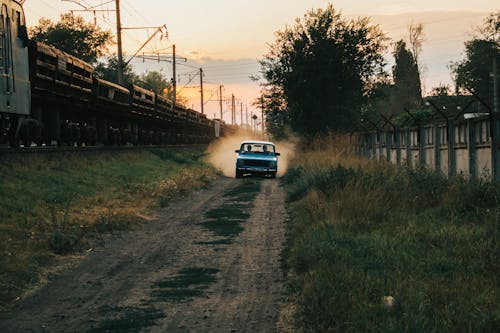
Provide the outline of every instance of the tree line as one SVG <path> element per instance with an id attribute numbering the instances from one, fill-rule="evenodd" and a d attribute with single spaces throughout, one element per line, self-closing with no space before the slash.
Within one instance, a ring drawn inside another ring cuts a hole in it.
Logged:
<path id="1" fill-rule="evenodd" d="M 264 105 L 268 131 L 275 137 L 285 136 L 287 128 L 304 136 L 313 136 L 330 131 L 350 131 L 373 125 L 374 119 L 391 119 L 395 123 L 407 125 L 428 118 L 433 112 L 422 103 L 421 67 L 420 58 L 424 36 L 423 25 L 416 24 L 409 27 L 408 37 L 392 43 L 394 62 L 391 73 L 385 71 L 386 61 L 383 55 L 392 44 L 379 27 L 370 23 L 368 18 L 346 19 L 330 4 L 325 8 L 308 11 L 302 18 L 297 18 L 294 25 L 277 32 L 275 42 L 270 45 L 268 53 L 260 61 L 262 83 L 260 103 Z M 500 12 L 489 14 L 475 37 L 465 43 L 465 58 L 448 66 L 454 78 L 454 89 L 446 86 L 432 88 L 431 95 L 440 97 L 470 95 L 471 91 L 493 105 L 492 63 L 498 56 L 500 25 Z"/>

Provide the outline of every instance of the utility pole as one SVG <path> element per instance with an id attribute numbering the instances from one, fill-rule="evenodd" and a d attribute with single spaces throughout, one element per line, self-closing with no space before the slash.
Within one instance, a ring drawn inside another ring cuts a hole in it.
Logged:
<path id="1" fill-rule="evenodd" d="M 261 113 L 262 129 L 262 133 L 264 133 L 264 100 L 262 96 L 261 99 Z"/>
<path id="2" fill-rule="evenodd" d="M 223 106 L 222 102 L 223 98 L 222 93 L 222 87 L 224 86 L 220 85 L 219 88 L 219 96 L 220 100 L 219 98 L 220 108 L 220 119 L 222 122 L 223 114 Z"/>
<path id="3" fill-rule="evenodd" d="M 204 103 L 203 86 L 203 70 L 204 69 L 200 68 L 200 74 L 199 72 L 200 78 L 200 87 L 201 105 L 201 113 L 204 114 Z"/>
<path id="4" fill-rule="evenodd" d="M 235 97 L 233 93 L 232 96 L 232 102 L 231 106 L 232 114 L 232 125 L 236 124 L 235 123 Z"/>
<path id="5" fill-rule="evenodd" d="M 244 103 L 240 102 L 240 125 L 243 125 L 243 104 Z"/>
<path id="6" fill-rule="evenodd" d="M 123 69 L 124 71 L 123 64 L 122 42 L 121 30 L 122 30 L 121 24 L 120 7 L 120 0 L 115 0 L 116 6 L 116 12 L 117 32 L 117 36 L 118 58 L 118 84 L 123 85 L 124 78 L 123 77 Z"/>
<path id="7" fill-rule="evenodd" d="M 245 117 L 245 124 L 249 125 L 248 124 L 248 107 L 246 104 L 245 108 L 246 112 Z"/>
<path id="8" fill-rule="evenodd" d="M 176 101 L 177 88 L 176 69 L 176 46 L 177 45 L 173 44 L 173 63 L 172 61 L 173 69 L 173 76 L 172 80 L 173 92 L 173 107 L 175 107 Z"/>

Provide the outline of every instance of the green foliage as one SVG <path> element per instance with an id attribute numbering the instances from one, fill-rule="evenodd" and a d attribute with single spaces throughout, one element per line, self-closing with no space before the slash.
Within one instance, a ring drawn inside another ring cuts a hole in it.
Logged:
<path id="1" fill-rule="evenodd" d="M 53 22 L 49 19 L 42 18 L 37 26 L 32 27 L 30 30 L 31 39 L 53 46 L 89 63 L 95 63 L 98 57 L 101 57 L 106 51 L 108 46 L 112 40 L 112 33 L 109 31 L 104 31 L 99 27 L 91 23 L 87 23 L 81 16 L 76 16 L 68 13 L 66 14 L 61 14 L 59 22 Z"/>
<path id="2" fill-rule="evenodd" d="M 415 58 L 411 51 L 407 48 L 406 44 L 402 39 L 395 44 L 395 48 L 393 53 L 395 60 L 395 64 L 392 69 L 393 70 L 394 88 L 394 95 L 393 100 L 399 110 L 398 114 L 405 108 L 411 109 L 420 104 L 422 99 L 420 85 L 421 87 L 420 77 L 417 63 Z"/>
<path id="3" fill-rule="evenodd" d="M 97 76 L 105 80 L 116 83 L 118 82 L 118 59 L 115 55 L 107 58 L 107 63 L 99 62 L 94 70 Z M 124 85 L 137 84 L 140 80 L 138 75 L 134 71 L 131 65 L 128 64 L 123 67 L 123 77 Z"/>
<path id="4" fill-rule="evenodd" d="M 140 86 L 146 89 L 151 90 L 160 95 L 167 95 L 167 93 L 171 88 L 171 84 L 163 74 L 159 72 L 155 71 L 148 71 L 141 75 L 139 83 Z"/>
<path id="5" fill-rule="evenodd" d="M 170 302 L 179 302 L 202 296 L 204 292 L 212 283 L 216 282 L 216 274 L 221 270 L 213 268 L 194 267 L 190 268 L 185 268 L 180 270 L 177 275 L 164 279 L 153 284 L 153 288 L 151 295 L 155 301 Z"/>
<path id="6" fill-rule="evenodd" d="M 382 72 L 384 62 L 382 53 L 385 47 L 385 37 L 376 26 L 371 26 L 367 17 L 348 21 L 335 11 L 331 4 L 324 9 L 311 10 L 301 19 L 297 19 L 294 25 L 276 33 L 277 39 L 270 47 L 269 52 L 261 62 L 261 70 L 266 81 L 267 105 L 279 105 L 268 109 L 270 113 L 283 112 L 285 105 L 287 115 L 277 119 L 289 122 L 293 130 L 310 136 L 331 129 L 349 130 L 359 117 L 359 111 L 365 100 L 365 95 L 374 76 Z"/>
<path id="7" fill-rule="evenodd" d="M 297 306 L 297 329 L 309 332 L 453 332 L 467 331 L 490 332 L 500 325 L 497 277 L 500 273 L 498 217 L 500 213 L 500 191 L 498 185 L 484 180 L 471 181 L 461 178 L 448 179 L 427 169 L 410 169 L 377 162 L 361 163 L 357 166 L 347 159 L 342 159 L 336 164 L 304 168 L 301 163 L 291 168 L 284 180 L 291 206 L 292 219 L 289 225 L 288 264 L 293 273 L 290 283 L 292 298 Z M 387 305 L 386 296 L 391 296 L 395 301 L 393 305 Z"/>
<path id="8" fill-rule="evenodd" d="M 224 205 L 206 212 L 205 216 L 207 220 L 203 222 L 203 226 L 218 236 L 227 237 L 226 240 L 230 240 L 234 237 L 240 234 L 243 230 L 241 224 L 247 220 L 250 216 L 249 212 L 256 195 L 259 193 L 261 184 L 256 181 L 245 181 L 223 195 L 225 199 Z"/>
<path id="9" fill-rule="evenodd" d="M 101 314 L 105 314 L 108 318 L 95 327 L 92 327 L 85 332 L 90 333 L 134 332 L 141 332 L 146 328 L 155 325 L 160 319 L 165 317 L 165 313 L 152 307 L 141 308 L 137 307 L 112 307 L 106 306 L 99 309 Z"/>
<path id="10" fill-rule="evenodd" d="M 403 112 L 393 119 L 393 121 L 397 126 L 406 127 L 421 126 L 427 122 L 435 116 L 433 112 L 432 112 L 430 108 L 417 108 L 419 109 L 409 110 Z"/>
<path id="11" fill-rule="evenodd" d="M 450 68 L 453 74 L 457 91 L 472 89 L 478 96 L 491 105 L 493 104 L 493 90 L 490 88 L 494 85 L 490 74 L 492 71 L 494 58 L 500 64 L 499 52 L 500 32 L 500 12 L 491 13 L 485 20 L 483 26 L 480 30 L 481 36 L 477 36 L 465 43 L 465 60 L 450 63 Z"/>
<path id="12" fill-rule="evenodd" d="M 282 140 L 287 138 L 286 125 L 290 123 L 289 113 L 287 111 L 287 104 L 282 92 L 275 87 L 271 89 L 264 89 L 261 91 L 262 95 L 258 102 L 254 105 L 264 108 L 266 127 L 267 131 L 275 140 Z"/>

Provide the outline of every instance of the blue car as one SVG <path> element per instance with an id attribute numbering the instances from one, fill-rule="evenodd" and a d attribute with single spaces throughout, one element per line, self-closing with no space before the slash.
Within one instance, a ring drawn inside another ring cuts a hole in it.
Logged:
<path id="1" fill-rule="evenodd" d="M 234 151 L 238 154 L 236 161 L 236 178 L 240 178 L 246 174 L 253 174 L 268 175 L 275 179 L 278 168 L 278 157 L 280 154 L 276 152 L 275 146 L 272 142 L 262 141 L 243 141 L 239 149 Z"/>

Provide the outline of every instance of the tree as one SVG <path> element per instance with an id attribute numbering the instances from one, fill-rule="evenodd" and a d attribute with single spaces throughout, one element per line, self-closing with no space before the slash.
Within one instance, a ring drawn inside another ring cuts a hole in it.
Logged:
<path id="1" fill-rule="evenodd" d="M 378 27 L 370 25 L 368 17 L 349 21 L 341 17 L 330 4 L 324 9 L 311 10 L 301 19 L 296 19 L 295 25 L 276 32 L 276 41 L 271 45 L 268 53 L 260 62 L 266 90 L 280 95 L 287 107 L 288 119 L 293 130 L 306 135 L 313 135 L 330 130 L 348 130 L 354 127 L 360 116 L 361 107 L 366 100 L 366 95 L 371 81 L 376 74 L 383 72 L 384 59 L 382 53 L 385 48 L 385 37 Z"/>
<path id="2" fill-rule="evenodd" d="M 422 97 L 422 93 L 420 76 L 422 72 L 420 61 L 420 55 L 422 51 L 422 45 L 424 41 L 425 37 L 423 30 L 423 25 L 419 23 L 415 25 L 410 25 L 409 30 L 409 43 L 411 51 L 413 58 L 415 68 L 414 70 L 417 76 L 419 84 L 417 88 L 419 99 L 423 98 Z"/>
<path id="3" fill-rule="evenodd" d="M 170 89 L 171 91 L 171 84 L 162 73 L 155 71 L 148 71 L 140 76 L 139 85 L 144 88 L 156 92 L 157 94 L 167 96 Z"/>
<path id="4" fill-rule="evenodd" d="M 254 104 L 255 106 L 264 108 L 265 120 L 265 126 L 269 134 L 276 139 L 285 139 L 287 134 L 285 124 L 289 124 L 289 114 L 287 111 L 287 107 L 286 102 L 283 97 L 283 93 L 275 89 L 264 89 L 261 92 L 262 96 Z"/>
<path id="5" fill-rule="evenodd" d="M 107 58 L 107 63 L 103 62 L 99 62 L 95 68 L 95 72 L 97 76 L 108 81 L 116 83 L 118 82 L 118 59 L 115 55 Z M 140 80 L 138 75 L 134 71 L 132 67 L 128 64 L 123 67 L 123 78 L 125 86 L 132 84 L 137 84 Z"/>
<path id="6" fill-rule="evenodd" d="M 405 41 L 401 40 L 396 42 L 393 54 L 395 59 L 395 63 L 392 69 L 394 84 L 391 103 L 394 110 L 393 114 L 397 114 L 403 112 L 404 108 L 411 109 L 417 107 L 420 103 L 422 98 L 421 93 L 421 85 L 419 72 L 417 62 L 413 52 L 408 49 Z"/>
<path id="7" fill-rule="evenodd" d="M 453 74 L 457 92 L 464 90 L 472 90 L 484 100 L 490 103 L 493 99 L 493 83 L 492 78 L 493 62 L 496 61 L 498 66 L 500 64 L 499 53 L 500 27 L 500 12 L 490 14 L 485 20 L 483 27 L 478 30 L 482 35 L 474 37 L 472 40 L 465 42 L 465 59 L 461 61 L 455 62 L 450 64 L 450 68 Z"/>
<path id="8" fill-rule="evenodd" d="M 103 31 L 100 27 L 90 23 L 85 22 L 81 16 L 74 16 L 71 14 L 61 14 L 60 21 L 55 23 L 48 19 L 43 18 L 39 20 L 39 24 L 30 29 L 31 39 L 48 44 L 90 63 L 96 63 L 98 57 L 102 57 L 107 50 L 107 46 L 112 42 L 112 35 L 110 31 Z"/>
<path id="9" fill-rule="evenodd" d="M 168 100 L 173 101 L 174 99 L 174 94 L 173 87 L 170 81 L 161 73 L 157 71 L 148 71 L 141 75 L 139 79 L 138 85 L 146 89 L 154 91 L 154 92 L 167 98 Z M 176 105 L 186 106 L 188 101 L 185 97 L 178 93 L 176 97 Z"/>

